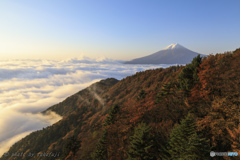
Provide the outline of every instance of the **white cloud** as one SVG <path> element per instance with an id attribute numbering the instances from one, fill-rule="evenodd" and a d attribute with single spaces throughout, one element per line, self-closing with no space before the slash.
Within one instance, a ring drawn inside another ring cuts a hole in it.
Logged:
<path id="1" fill-rule="evenodd" d="M 82 56 L 83 57 L 70 59 L 63 61 L 35 60 L 14 60 L 0 61 L 0 147 L 1 145 L 0 156 L 14 143 L 33 131 L 37 130 L 52 124 L 61 119 L 62 118 L 54 113 L 49 113 L 47 116 L 39 113 L 51 106 L 63 100 L 67 97 L 73 94 L 99 80 L 112 77 L 120 80 L 137 72 L 148 69 L 164 67 L 168 67 L 170 65 L 126 65 L 118 62 L 118 61 L 106 58 L 105 57 L 101 58 L 93 59 Z M 93 95 L 100 100 L 102 99 L 97 95 Z"/>
<path id="2" fill-rule="evenodd" d="M 30 134 L 32 131 L 27 131 L 29 132 L 24 132 L 16 135 L 12 137 L 9 139 L 5 140 L 1 142 L 0 143 L 1 148 L 0 149 L 0 156 L 2 156 L 2 154 L 6 152 L 13 144 L 20 140 L 24 137 Z"/>

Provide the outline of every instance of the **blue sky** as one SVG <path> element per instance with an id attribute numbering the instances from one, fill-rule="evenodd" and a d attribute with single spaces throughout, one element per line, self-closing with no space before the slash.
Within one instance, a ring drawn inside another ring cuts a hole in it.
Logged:
<path id="1" fill-rule="evenodd" d="M 239 20 L 240 12 L 239 8 L 240 4 L 240 0 L 181 0 L 82 0 L 0 0 L 0 59 L 13 58 L 31 58 L 62 59 L 76 57 L 83 55 L 90 57 L 98 57 L 103 56 L 115 59 L 127 60 L 147 55 L 155 52 L 164 48 L 172 43 L 178 43 L 194 51 L 204 54 L 216 53 L 235 50 L 240 47 L 240 22 Z"/>

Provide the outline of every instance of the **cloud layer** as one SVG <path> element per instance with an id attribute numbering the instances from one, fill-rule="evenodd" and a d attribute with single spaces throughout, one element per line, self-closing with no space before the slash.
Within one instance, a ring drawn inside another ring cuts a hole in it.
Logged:
<path id="1" fill-rule="evenodd" d="M 63 100 L 67 97 L 73 94 L 95 82 L 100 81 L 98 80 L 112 77 L 120 80 L 121 79 L 143 70 L 171 66 L 169 65 L 126 65 L 114 60 L 106 58 L 91 59 L 86 57 L 79 58 L 75 58 L 62 61 L 38 60 L 12 60 L 0 61 L 0 147 L 1 145 L 0 156 L 14 143 L 33 131 L 37 130 L 50 125 L 60 120 L 62 118 L 55 113 L 51 112 L 46 115 L 41 114 L 40 112 L 57 103 Z"/>

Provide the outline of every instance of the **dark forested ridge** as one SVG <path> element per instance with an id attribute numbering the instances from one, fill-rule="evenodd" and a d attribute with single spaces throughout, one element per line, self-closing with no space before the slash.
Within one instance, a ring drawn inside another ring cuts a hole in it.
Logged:
<path id="1" fill-rule="evenodd" d="M 137 73 L 118 82 L 114 79 L 109 79 L 103 80 L 87 88 L 68 98 L 64 101 L 48 109 L 56 112 L 64 117 L 63 119 L 53 125 L 38 131 L 34 132 L 17 143 L 10 148 L 9 153 L 25 153 L 25 157 L 10 157 L 2 156 L 1 160 L 10 159 L 70 159 L 93 160 L 97 159 L 102 160 L 117 160 L 134 159 L 138 160 L 149 159 L 158 160 L 165 159 L 169 160 L 182 159 L 191 160 L 200 159 L 204 160 L 211 159 L 210 155 L 210 151 L 221 152 L 238 152 L 240 155 L 240 142 L 239 138 L 240 134 L 240 70 L 239 66 L 240 62 L 240 48 L 234 51 L 221 54 L 211 55 L 202 58 L 199 56 L 193 59 L 192 63 L 185 66 L 174 66 L 164 69 L 155 69 Z M 36 156 L 45 153 L 59 153 L 58 157 L 44 156 Z M 230 157 L 215 157 L 215 159 L 230 159 Z M 28 153 L 35 153 L 35 157 L 29 157 Z M 240 157 L 232 157 L 232 159 L 236 159 Z"/>

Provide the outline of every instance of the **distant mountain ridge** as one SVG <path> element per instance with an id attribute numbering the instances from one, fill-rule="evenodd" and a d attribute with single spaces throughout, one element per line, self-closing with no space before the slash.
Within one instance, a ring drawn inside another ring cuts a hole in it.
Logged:
<path id="1" fill-rule="evenodd" d="M 202 57 L 205 56 L 207 56 L 190 50 L 177 43 L 176 44 L 172 44 L 168 46 L 162 50 L 159 51 L 150 55 L 134 59 L 130 61 L 125 62 L 125 64 L 186 64 L 191 62 L 193 58 L 200 54 Z"/>

